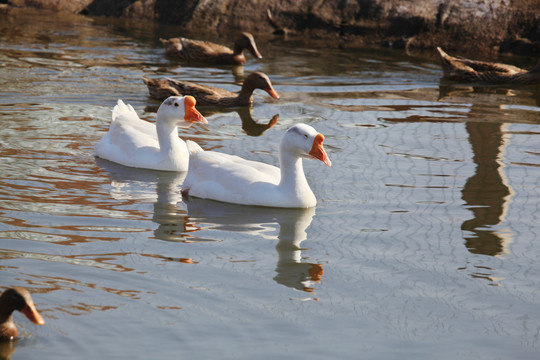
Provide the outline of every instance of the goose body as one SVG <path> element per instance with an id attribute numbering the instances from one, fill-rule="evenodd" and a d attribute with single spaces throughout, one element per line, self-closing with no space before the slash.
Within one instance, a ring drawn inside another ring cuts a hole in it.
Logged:
<path id="1" fill-rule="evenodd" d="M 43 325 L 45 321 L 36 309 L 30 294 L 26 289 L 18 287 L 13 287 L 5 290 L 0 296 L 0 341 L 9 341 L 14 339 L 18 335 L 18 331 L 13 319 L 13 311 L 17 310 L 23 313 L 29 320 L 38 325 Z"/>
<path id="2" fill-rule="evenodd" d="M 246 59 L 243 52 L 245 48 L 257 59 L 263 58 L 258 51 L 253 37 L 250 33 L 242 32 L 235 41 L 234 49 L 215 43 L 205 41 L 182 38 L 160 39 L 166 50 L 166 54 L 186 61 L 194 61 L 214 64 L 233 65 L 241 65 L 245 63 Z"/>
<path id="3" fill-rule="evenodd" d="M 260 162 L 247 160 L 240 157 L 213 151 L 204 151 L 195 143 L 187 141 L 190 154 L 190 163 L 188 173 L 182 188 L 182 195 L 246 205 L 292 208 L 308 208 L 316 206 L 316 199 L 305 177 L 302 164 L 302 158 L 316 158 L 331 166 L 331 162 L 326 153 L 323 146 L 324 136 L 307 124 L 297 124 L 289 129 L 282 138 L 279 152 L 280 168 Z"/>
<path id="4" fill-rule="evenodd" d="M 451 80 L 467 82 L 475 82 L 497 84 L 501 84 L 505 83 L 512 84 L 529 84 L 540 83 L 540 62 L 532 69 L 528 71 L 515 66 L 500 63 L 472 60 L 460 57 L 450 56 L 439 47 L 437 47 L 440 57 L 443 69 L 444 77 Z"/>
<path id="5" fill-rule="evenodd" d="M 178 126 L 184 126 L 188 127 L 194 122 L 207 123 L 206 119 L 195 109 L 195 99 L 189 96 L 185 97 L 174 96 L 166 99 L 159 108 L 155 125 L 140 119 L 135 111 L 130 105 L 125 105 L 120 99 L 113 110 L 112 120 L 108 131 L 95 146 L 95 156 L 127 166 L 157 170 L 170 171 L 188 171 L 189 155 L 185 142 L 178 137 Z"/>
<path id="6" fill-rule="evenodd" d="M 203 106 L 217 106 L 228 107 L 249 106 L 253 104 L 253 91 L 256 89 L 262 89 L 275 99 L 279 99 L 279 96 L 273 87 L 267 75 L 260 72 L 255 72 L 246 77 L 239 93 L 235 93 L 224 89 L 187 81 L 182 81 L 170 79 L 151 79 L 143 76 L 143 80 L 147 86 L 151 97 L 156 99 L 161 100 L 169 96 L 177 96 L 188 95 L 192 96 L 197 100 L 197 104 Z"/>

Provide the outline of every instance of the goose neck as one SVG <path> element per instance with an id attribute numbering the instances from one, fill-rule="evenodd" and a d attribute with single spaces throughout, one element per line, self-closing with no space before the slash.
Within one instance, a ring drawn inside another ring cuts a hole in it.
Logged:
<path id="1" fill-rule="evenodd" d="M 178 136 L 178 128 L 176 124 L 172 122 L 157 118 L 159 119 L 156 122 L 156 126 L 158 141 L 160 145 L 160 151 L 165 152 L 170 151 L 175 145 L 178 141 L 179 137 Z"/>
<path id="2" fill-rule="evenodd" d="M 280 160 L 281 180 L 280 185 L 283 186 L 295 188 L 301 187 L 308 184 L 304 174 L 302 162 L 302 158 L 290 152 L 286 151 L 282 148 L 280 152 Z"/>

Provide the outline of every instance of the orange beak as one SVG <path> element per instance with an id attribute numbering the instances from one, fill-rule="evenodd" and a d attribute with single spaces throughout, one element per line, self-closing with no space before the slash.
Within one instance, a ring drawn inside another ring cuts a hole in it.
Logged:
<path id="1" fill-rule="evenodd" d="M 327 155 L 327 154 L 323 146 L 324 137 L 325 136 L 321 134 L 317 134 L 313 142 L 313 145 L 311 150 L 309 153 L 309 155 L 324 162 L 327 166 L 331 167 L 331 162 Z"/>
<path id="2" fill-rule="evenodd" d="M 29 320 L 38 325 L 42 325 L 45 324 L 45 321 L 36 309 L 33 303 L 30 303 L 23 309 L 21 311 Z"/>
<path id="3" fill-rule="evenodd" d="M 196 122 L 200 122 L 204 124 L 208 124 L 208 122 L 200 112 L 195 108 L 196 100 L 194 97 L 190 96 L 185 96 L 184 100 L 185 112 L 184 120 L 185 120 L 191 123 Z"/>
<path id="4" fill-rule="evenodd" d="M 264 89 L 264 91 L 265 91 L 271 96 L 275 99 L 280 99 L 280 97 L 276 91 L 274 90 L 272 86 L 270 86 Z"/>

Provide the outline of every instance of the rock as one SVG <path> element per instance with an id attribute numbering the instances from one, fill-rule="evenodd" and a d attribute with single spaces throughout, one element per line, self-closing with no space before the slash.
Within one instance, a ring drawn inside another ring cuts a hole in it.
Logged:
<path id="1" fill-rule="evenodd" d="M 93 0 L 8 0 L 9 4 L 16 7 L 31 7 L 45 10 L 66 12 L 73 13 L 77 14 L 82 12 L 87 6 L 93 2 Z"/>
<path id="2" fill-rule="evenodd" d="M 155 16 L 154 10 L 155 6 L 155 0 L 138 0 L 128 6 L 124 9 L 123 16 L 129 18 L 138 19 L 153 20 Z"/>
<path id="3" fill-rule="evenodd" d="M 124 17 L 128 8 L 132 6 L 136 1 L 134 0 L 117 0 L 113 1 L 107 0 L 92 0 L 83 13 L 87 15 L 97 16 L 118 17 Z"/>
<path id="4" fill-rule="evenodd" d="M 150 20 L 162 23 L 179 25 L 187 29 L 196 30 L 232 31 L 239 30 L 257 33 L 277 33 L 309 39 L 319 39 L 326 42 L 327 46 L 354 47 L 369 44 L 383 44 L 394 47 L 430 49 L 440 46 L 446 49 L 475 52 L 494 52 L 500 48 L 509 49 L 515 48 L 519 52 L 538 56 L 540 33 L 540 1 L 535 0 L 373 0 L 200 0 L 30 0 L 6 0 L 13 6 L 30 6 L 44 9 L 73 12 L 94 16 L 108 16 Z M 521 39 L 518 45 L 511 47 L 513 39 Z M 271 10 L 273 22 L 269 21 L 267 10 Z"/>

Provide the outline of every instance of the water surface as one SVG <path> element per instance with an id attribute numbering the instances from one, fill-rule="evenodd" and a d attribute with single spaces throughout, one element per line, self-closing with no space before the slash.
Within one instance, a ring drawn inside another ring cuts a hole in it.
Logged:
<path id="1" fill-rule="evenodd" d="M 264 57 L 260 62 L 250 57 L 243 68 L 190 66 L 166 57 L 158 38 L 187 35 L 179 29 L 76 16 L 44 15 L 34 11 L 11 10 L 0 15 L 0 253 L 1 287 L 24 286 L 30 289 L 47 325 L 38 328 L 18 314 L 15 318 L 23 337 L 13 346 L 0 349 L 15 359 L 132 358 L 269 359 L 434 359 L 537 359 L 540 352 L 540 246 L 535 242 L 539 234 L 540 120 L 540 91 L 537 86 L 519 87 L 471 86 L 440 81 L 442 72 L 434 54 L 415 54 L 377 49 L 349 50 L 315 48 L 302 43 L 257 35 L 257 44 Z M 180 130 L 180 137 L 197 141 L 201 146 L 277 165 L 277 148 L 283 132 L 294 123 L 308 123 L 326 136 L 325 145 L 334 165 L 330 169 L 317 161 L 304 161 L 304 169 L 319 203 L 315 209 L 293 210 L 243 207 L 202 200 L 183 201 L 180 190 L 185 174 L 132 169 L 93 158 L 93 146 L 107 130 L 112 108 L 118 98 L 133 105 L 142 118 L 153 121 L 158 102 L 150 99 L 140 75 L 193 80 L 234 90 L 251 71 L 267 72 L 282 100 L 277 101 L 257 90 L 254 108 L 229 110 L 203 109 L 210 125 Z M 216 41 L 233 43 L 225 34 Z"/>

